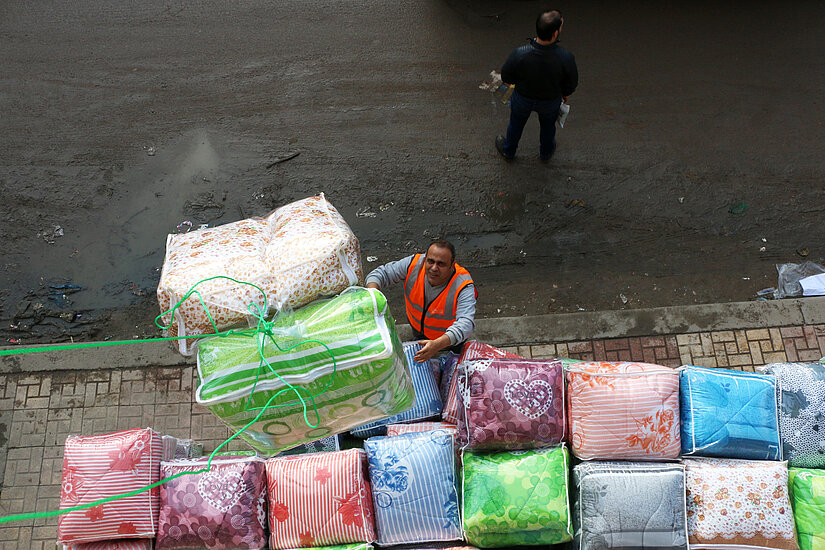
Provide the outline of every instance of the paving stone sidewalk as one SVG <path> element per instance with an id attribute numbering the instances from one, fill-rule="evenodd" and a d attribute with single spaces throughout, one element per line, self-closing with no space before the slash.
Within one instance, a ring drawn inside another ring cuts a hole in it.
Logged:
<path id="1" fill-rule="evenodd" d="M 63 444 L 69 434 L 94 435 L 125 429 L 149 426 L 162 433 L 203 442 L 206 451 L 211 451 L 231 435 L 226 427 L 211 413 L 194 402 L 194 389 L 197 383 L 194 365 L 173 359 L 183 364 L 165 366 L 117 367 L 111 356 L 101 352 L 99 363 L 74 369 L 28 367 L 28 372 L 0 373 L 0 515 L 56 510 L 59 506 Z M 504 347 L 524 356 L 535 358 L 566 357 L 588 360 L 625 361 L 644 361 L 675 367 L 685 364 L 751 371 L 765 363 L 787 361 L 816 361 L 825 355 L 825 324 L 784 324 L 774 318 L 775 326 L 663 334 L 660 328 L 655 335 L 545 342 L 528 345 L 511 344 Z M 54 549 L 56 543 L 57 517 L 50 517 L 0 525 L 0 549 Z M 229 449 L 244 449 L 243 442 L 231 442 Z"/>

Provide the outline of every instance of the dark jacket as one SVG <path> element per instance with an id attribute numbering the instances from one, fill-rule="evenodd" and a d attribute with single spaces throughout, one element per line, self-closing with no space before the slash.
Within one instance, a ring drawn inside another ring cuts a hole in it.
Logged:
<path id="1" fill-rule="evenodd" d="M 504 82 L 510 84 L 515 84 L 515 90 L 521 95 L 529 99 L 538 100 L 551 100 L 572 94 L 576 89 L 578 82 L 578 73 L 574 55 L 555 43 L 548 45 L 540 45 L 532 38 L 529 43 L 514 50 L 503 65 L 501 72 L 501 77 Z"/>

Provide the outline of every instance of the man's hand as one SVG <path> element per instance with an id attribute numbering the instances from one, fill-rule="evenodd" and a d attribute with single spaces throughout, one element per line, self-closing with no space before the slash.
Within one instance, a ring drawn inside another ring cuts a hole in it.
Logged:
<path id="1" fill-rule="evenodd" d="M 441 348 L 437 347 L 436 340 L 422 340 L 418 342 L 422 347 L 414 356 L 414 361 L 420 363 L 425 362 L 432 358 L 435 354 L 439 352 Z"/>
<path id="2" fill-rule="evenodd" d="M 414 361 L 419 363 L 424 362 L 430 359 L 443 349 L 451 344 L 449 335 L 445 334 L 434 340 L 421 340 L 417 342 L 423 347 L 414 355 Z"/>
<path id="3" fill-rule="evenodd" d="M 366 288 L 370 289 L 369 288 L 381 290 L 378 284 L 374 282 L 371 282 L 366 284 Z"/>

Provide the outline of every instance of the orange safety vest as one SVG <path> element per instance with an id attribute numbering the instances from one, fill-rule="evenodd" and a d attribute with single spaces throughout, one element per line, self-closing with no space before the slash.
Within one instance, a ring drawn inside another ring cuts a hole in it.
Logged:
<path id="1" fill-rule="evenodd" d="M 416 334 L 423 334 L 428 339 L 435 339 L 443 335 L 454 322 L 456 317 L 456 309 L 459 292 L 468 285 L 474 284 L 469 272 L 458 264 L 454 264 L 455 272 L 445 287 L 439 294 L 427 307 L 425 312 L 425 254 L 415 254 L 408 268 L 404 286 L 406 312 L 409 323 Z M 476 298 L 478 294 L 476 289 Z"/>

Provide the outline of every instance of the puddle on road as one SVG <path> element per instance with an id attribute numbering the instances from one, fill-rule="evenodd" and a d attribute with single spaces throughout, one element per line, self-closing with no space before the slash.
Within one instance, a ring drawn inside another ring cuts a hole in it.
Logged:
<path id="1" fill-rule="evenodd" d="M 235 152 L 236 144 L 228 145 L 218 137 L 203 130 L 191 132 L 147 155 L 118 178 L 110 207 L 98 213 L 99 219 L 73 220 L 67 224 L 65 234 L 52 245 L 37 243 L 42 254 L 34 254 L 27 266 L 28 290 L 37 289 L 41 276 L 47 281 L 67 281 L 83 287 L 83 291 L 71 295 L 71 309 L 108 309 L 127 305 L 155 291 L 164 257 L 167 234 L 178 232 L 177 225 L 184 221 L 191 221 L 193 230 L 203 223 L 225 223 L 241 218 L 238 193 L 230 194 L 241 173 L 254 164 L 253 155 Z"/>

